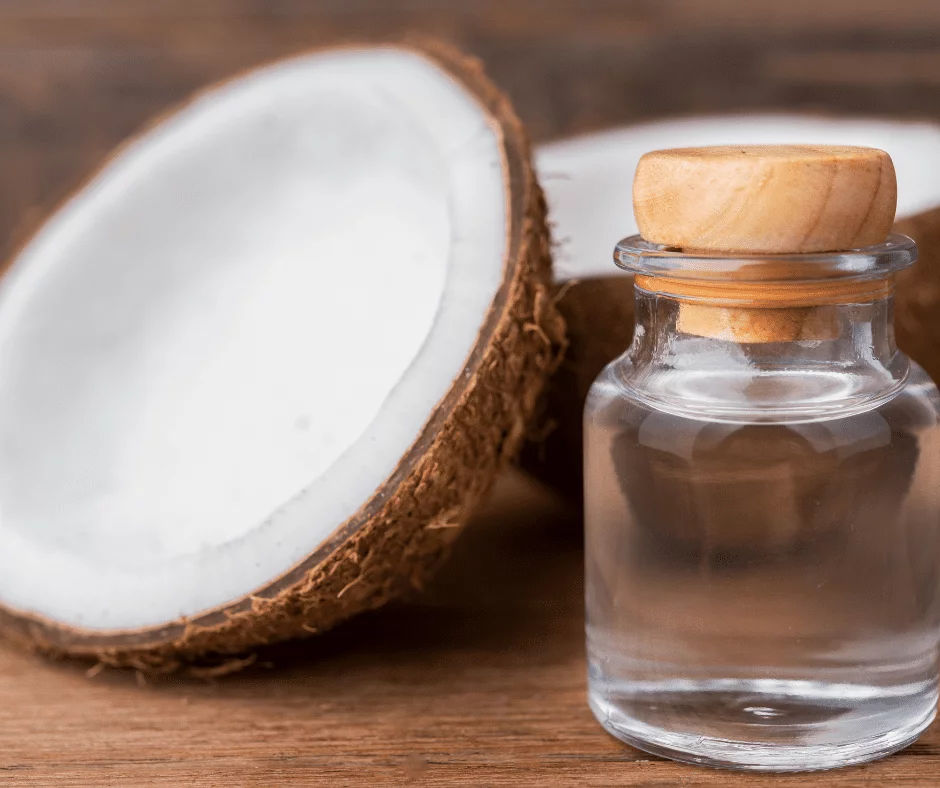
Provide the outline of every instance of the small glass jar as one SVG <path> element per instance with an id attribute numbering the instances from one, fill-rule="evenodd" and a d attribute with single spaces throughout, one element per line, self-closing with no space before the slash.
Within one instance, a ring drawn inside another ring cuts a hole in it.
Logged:
<path id="1" fill-rule="evenodd" d="M 735 257 L 684 254 L 628 237 L 617 246 L 615 261 L 636 275 L 636 328 L 632 346 L 602 372 L 591 389 L 585 412 L 586 588 L 590 705 L 608 732 L 644 750 L 686 762 L 769 771 L 816 770 L 868 761 L 910 744 L 936 714 L 940 618 L 940 393 L 924 371 L 896 348 L 892 322 L 894 273 L 916 260 L 914 241 L 896 234 L 877 247 L 832 254 Z"/>

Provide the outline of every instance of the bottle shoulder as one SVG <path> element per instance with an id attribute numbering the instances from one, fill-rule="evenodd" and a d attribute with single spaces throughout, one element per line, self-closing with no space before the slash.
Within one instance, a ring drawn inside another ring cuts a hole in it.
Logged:
<path id="1" fill-rule="evenodd" d="M 889 368 L 853 368 L 847 365 L 762 369 L 740 364 L 703 364 L 701 358 L 687 369 L 679 365 L 657 366 L 638 363 L 628 351 L 604 367 L 590 388 L 585 408 L 585 418 L 633 406 L 643 411 L 658 410 L 695 419 L 744 423 L 796 423 L 845 417 L 862 412 L 887 409 L 924 424 L 935 423 L 940 416 L 940 390 L 922 367 L 902 353 L 896 353 Z"/>
<path id="2" fill-rule="evenodd" d="M 903 411 L 905 416 L 904 421 L 920 424 L 927 426 L 937 424 L 940 419 L 940 389 L 924 369 L 914 361 L 909 360 L 909 372 L 905 384 L 897 396 L 880 405 L 878 410 L 886 412 L 891 411 Z"/>

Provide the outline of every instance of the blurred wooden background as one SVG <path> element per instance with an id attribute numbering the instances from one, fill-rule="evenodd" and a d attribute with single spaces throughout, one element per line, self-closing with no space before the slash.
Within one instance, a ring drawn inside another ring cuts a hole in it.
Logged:
<path id="1" fill-rule="evenodd" d="M 52 666 L 0 646 L 0 784 L 73 786 L 110 785 L 398 785 L 674 786 L 741 785 L 940 786 L 940 735 L 935 728 L 905 753 L 869 767 L 806 777 L 739 776 L 678 766 L 629 750 L 603 733 L 584 705 L 580 540 L 576 516 L 517 478 L 509 482 L 460 545 L 447 570 L 427 593 L 394 609 L 362 618 L 320 638 L 261 654 L 263 665 L 215 684 L 175 678 L 139 688 L 134 675 L 107 673 L 88 680 L 80 666 Z M 940 117 L 940 2 L 930 0 L 426 0 L 0 0 L 0 236 L 7 255 L 38 224 L 47 209 L 85 178 L 116 144 L 196 89 L 270 59 L 342 40 L 397 37 L 412 32 L 441 36 L 484 59 L 491 75 L 510 95 L 536 142 L 603 127 L 671 115 L 745 110 L 798 109 L 822 113 Z"/>
<path id="2" fill-rule="evenodd" d="M 78 183 L 113 146 L 196 89 L 273 58 L 342 40 L 395 37 L 414 32 L 444 37 L 484 59 L 492 78 L 508 92 L 536 142 L 637 120 L 678 114 L 783 108 L 829 113 L 880 114 L 913 117 L 940 115 L 940 3 L 932 0 L 557 0 L 0 0 L 0 233 L 7 251 L 33 227 L 39 212 Z"/>

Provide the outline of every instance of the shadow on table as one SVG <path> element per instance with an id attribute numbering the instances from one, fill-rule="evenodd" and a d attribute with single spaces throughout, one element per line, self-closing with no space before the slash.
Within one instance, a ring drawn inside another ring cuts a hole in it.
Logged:
<path id="1" fill-rule="evenodd" d="M 581 527 L 577 516 L 542 489 L 518 474 L 502 480 L 491 502 L 477 516 L 455 545 L 454 553 L 425 591 L 408 600 L 359 617 L 318 638 L 271 647 L 258 656 L 280 669 L 333 660 L 372 660 L 386 664 L 414 659 L 415 653 L 443 655 L 461 653 L 549 650 L 579 653 L 583 650 L 582 553 Z M 554 634 L 549 642 L 544 635 L 557 632 L 559 627 L 576 630 L 577 636 L 567 641 Z"/>

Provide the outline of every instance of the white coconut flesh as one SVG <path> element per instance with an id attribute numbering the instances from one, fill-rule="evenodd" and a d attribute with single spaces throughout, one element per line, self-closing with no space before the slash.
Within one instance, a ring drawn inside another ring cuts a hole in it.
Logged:
<path id="1" fill-rule="evenodd" d="M 555 254 L 555 275 L 558 280 L 618 274 L 612 262 L 613 246 L 624 237 L 638 232 L 632 210 L 632 182 L 638 159 L 648 151 L 665 148 L 733 144 L 784 144 L 793 143 L 873 146 L 887 151 L 894 161 L 898 183 L 898 218 L 904 218 L 940 206 L 940 126 L 929 123 L 856 119 L 835 119 L 796 115 L 752 115 L 680 119 L 650 123 L 575 138 L 542 146 L 537 152 L 536 165 L 549 205 L 549 213 L 558 247 Z"/>
<path id="2" fill-rule="evenodd" d="M 0 285 L 0 606 L 67 625 L 102 632 L 150 627 L 211 610 L 264 586 L 305 558 L 382 486 L 462 370 L 503 276 L 508 208 L 500 139 L 482 108 L 460 84 L 420 55 L 393 49 L 316 54 L 268 67 L 208 92 L 128 146 L 50 220 L 18 256 Z"/>

